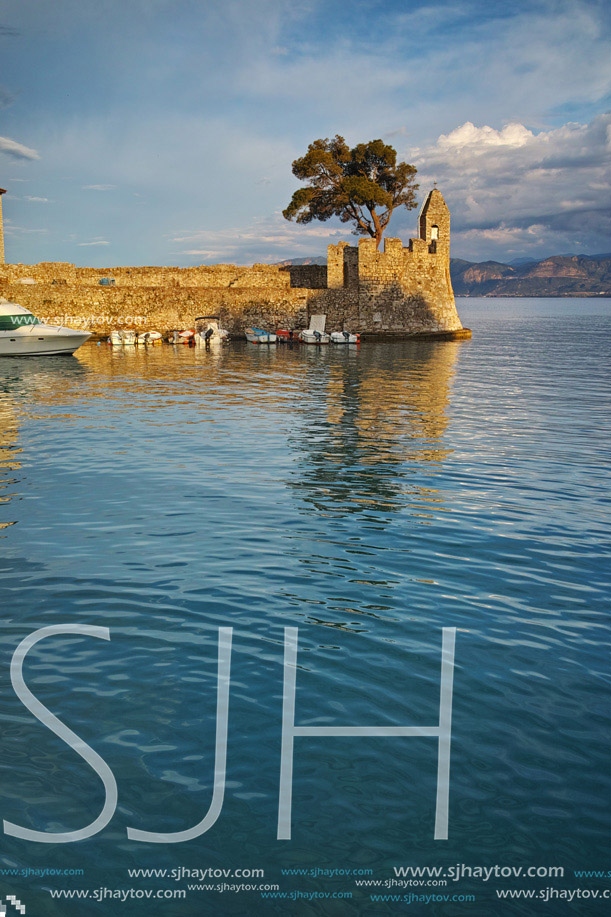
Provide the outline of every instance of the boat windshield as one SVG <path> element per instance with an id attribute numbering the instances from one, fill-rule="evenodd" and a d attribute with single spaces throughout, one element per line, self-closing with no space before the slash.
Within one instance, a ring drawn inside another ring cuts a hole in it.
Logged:
<path id="1" fill-rule="evenodd" d="M 41 324 L 40 320 L 30 313 L 21 313 L 5 314 L 0 314 L 0 331 L 13 331 L 22 326 L 28 326 Z"/>

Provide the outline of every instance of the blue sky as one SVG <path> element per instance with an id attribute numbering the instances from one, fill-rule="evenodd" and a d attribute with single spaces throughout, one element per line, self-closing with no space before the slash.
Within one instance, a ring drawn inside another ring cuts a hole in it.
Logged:
<path id="1" fill-rule="evenodd" d="M 298 226 L 280 216 L 297 185 L 290 166 L 314 138 L 342 134 L 351 144 L 381 136 L 419 169 L 420 201 L 436 179 L 452 211 L 452 256 L 474 260 L 540 257 L 567 252 L 611 252 L 610 153 L 611 149 L 609 5 L 595 0 L 397 2 L 391 0 L 55 0 L 0 0 L 0 185 L 9 191 L 3 198 L 6 258 L 9 262 L 68 261 L 83 265 L 246 263 L 325 254 L 327 243 L 350 237 L 348 225 L 329 222 Z M 415 233 L 416 212 L 396 212 L 388 230 L 406 240 Z"/>

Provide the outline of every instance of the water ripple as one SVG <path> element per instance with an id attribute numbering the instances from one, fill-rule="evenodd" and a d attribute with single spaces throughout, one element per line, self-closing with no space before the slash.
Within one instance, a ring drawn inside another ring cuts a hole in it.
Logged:
<path id="1" fill-rule="evenodd" d="M 101 805 L 100 782 L 74 754 L 28 716 L 9 688 L 8 661 L 20 638 L 49 623 L 91 623 L 110 627 L 110 644 L 75 636 L 55 638 L 33 650 L 25 666 L 30 689 L 110 762 L 119 782 L 120 807 L 107 832 L 78 851 L 83 864 L 95 873 L 102 850 L 104 866 L 220 863 L 264 865 L 274 882 L 282 866 L 317 865 L 370 865 L 381 872 L 400 862 L 560 863 L 572 868 L 603 868 L 608 820 L 608 654 L 610 397 L 608 314 L 588 317 L 562 300 L 532 304 L 483 300 L 461 304 L 475 331 L 471 342 L 371 344 L 354 349 L 260 349 L 238 345 L 218 352 L 158 348 L 130 353 L 86 345 L 71 359 L 0 362 L 0 522 L 3 617 L 4 818 L 46 830 L 67 830 Z M 432 839 L 436 762 L 433 739 L 297 739 L 294 784 L 294 835 L 290 846 L 275 842 L 280 744 L 283 628 L 298 625 L 297 723 L 434 725 L 438 718 L 441 627 L 457 626 L 450 837 L 442 852 Z M 125 838 L 125 825 L 176 831 L 202 817 L 210 803 L 213 773 L 218 627 L 234 627 L 227 794 L 221 818 L 210 835 L 191 845 L 145 851 Z M 26 862 L 61 862 L 61 850 L 41 853 L 16 843 Z M 364 901 L 341 914 L 392 912 L 368 909 Z M 287 913 L 271 906 L 248 913 Z M 233 901 L 225 913 L 244 914 Z"/>

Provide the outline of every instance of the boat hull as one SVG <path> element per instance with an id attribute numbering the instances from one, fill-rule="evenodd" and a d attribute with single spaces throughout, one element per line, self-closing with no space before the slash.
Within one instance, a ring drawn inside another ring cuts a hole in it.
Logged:
<path id="1" fill-rule="evenodd" d="M 331 342 L 335 344 L 356 344 L 360 343 L 360 335 L 347 332 L 331 332 Z"/>
<path id="2" fill-rule="evenodd" d="M 89 332 L 81 332 L 67 328 L 38 324 L 8 332 L 0 332 L 0 356 L 26 356 L 72 354 L 92 336 Z"/>
<path id="3" fill-rule="evenodd" d="M 155 331 L 138 334 L 136 340 L 136 344 L 141 345 L 145 345 L 162 344 L 162 333 Z"/>
<path id="4" fill-rule="evenodd" d="M 309 330 L 301 332 L 300 338 L 302 342 L 307 344 L 322 345 L 328 344 L 330 341 L 330 337 L 327 333 L 316 331 Z"/>
<path id="5" fill-rule="evenodd" d="M 206 347 L 212 344 L 218 344 L 223 343 L 229 340 L 229 334 L 227 330 L 220 327 L 217 320 L 211 320 L 204 327 L 201 323 L 203 319 L 196 320 L 198 329 L 195 334 L 195 344 L 199 347 Z"/>
<path id="6" fill-rule="evenodd" d="M 299 331 L 287 330 L 280 329 L 276 331 L 277 343 L 300 343 Z"/>
<path id="7" fill-rule="evenodd" d="M 277 338 L 276 334 L 263 332 L 260 333 L 246 330 L 245 334 L 247 341 L 251 343 L 262 344 L 272 344 L 277 342 Z"/>

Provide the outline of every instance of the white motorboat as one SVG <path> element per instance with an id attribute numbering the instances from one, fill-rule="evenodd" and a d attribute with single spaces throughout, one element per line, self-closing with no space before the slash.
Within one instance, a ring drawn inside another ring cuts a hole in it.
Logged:
<path id="1" fill-rule="evenodd" d="M 299 331 L 295 330 L 277 329 L 276 334 L 278 343 L 296 344 L 300 344 Z"/>
<path id="2" fill-rule="evenodd" d="M 91 333 L 62 326 L 50 325 L 42 322 L 26 308 L 0 297 L 0 356 L 40 355 L 71 354 L 90 337 Z"/>
<path id="3" fill-rule="evenodd" d="M 330 338 L 332 343 L 341 344 L 356 344 L 360 343 L 360 335 L 344 331 L 331 332 Z"/>
<path id="4" fill-rule="evenodd" d="M 326 314 L 311 315 L 309 328 L 301 331 L 300 338 L 303 343 L 313 344 L 317 345 L 330 343 L 330 335 L 325 331 L 326 321 Z"/>
<path id="5" fill-rule="evenodd" d="M 166 341 L 170 344 L 186 344 L 188 345 L 195 342 L 195 330 L 173 330 L 169 332 L 169 335 Z"/>
<path id="6" fill-rule="evenodd" d="M 196 326 L 198 329 L 195 334 L 195 342 L 196 346 L 206 346 L 212 344 L 222 343 L 229 340 L 229 334 L 227 330 L 219 326 L 218 320 L 214 319 L 202 320 L 204 319 L 196 319 Z M 202 323 L 206 320 L 206 324 Z"/>
<path id="7" fill-rule="evenodd" d="M 107 342 L 114 346 L 133 346 L 137 343 L 144 343 L 139 341 L 135 331 L 123 330 L 112 330 Z"/>
<path id="8" fill-rule="evenodd" d="M 137 336 L 136 343 L 139 345 L 143 345 L 162 344 L 162 333 L 155 331 L 149 331 L 147 332 L 139 333 Z"/>
<path id="9" fill-rule="evenodd" d="M 277 337 L 275 333 L 270 333 L 258 328 L 245 328 L 245 335 L 248 342 L 260 344 L 272 344 L 277 342 Z"/>
<path id="10" fill-rule="evenodd" d="M 330 336 L 326 332 L 310 329 L 301 331 L 300 335 L 300 339 L 303 343 L 321 345 L 330 343 Z"/>

